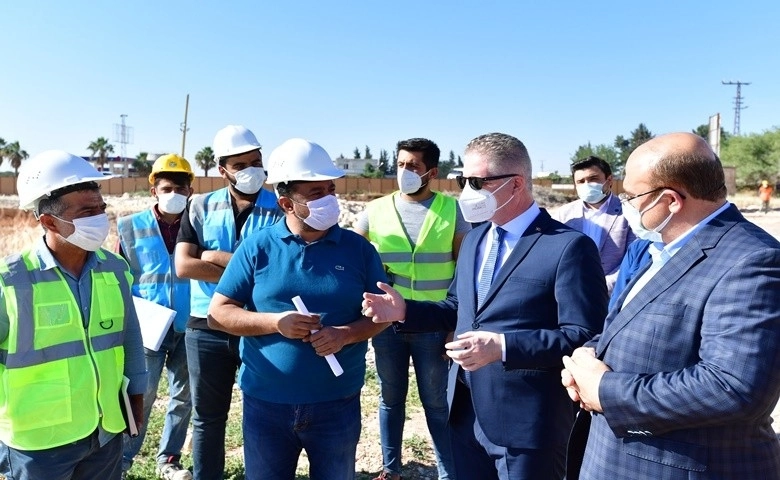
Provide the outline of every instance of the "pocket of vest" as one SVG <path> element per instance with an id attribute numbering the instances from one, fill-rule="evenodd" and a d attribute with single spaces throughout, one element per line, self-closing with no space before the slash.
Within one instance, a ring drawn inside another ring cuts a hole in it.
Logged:
<path id="1" fill-rule="evenodd" d="M 8 400 L 8 418 L 14 419 L 13 430 L 22 431 L 70 423 L 73 419 L 72 415 L 71 386 L 68 374 L 68 366 L 69 360 L 65 359 L 8 371 L 8 387 L 11 394 Z"/>

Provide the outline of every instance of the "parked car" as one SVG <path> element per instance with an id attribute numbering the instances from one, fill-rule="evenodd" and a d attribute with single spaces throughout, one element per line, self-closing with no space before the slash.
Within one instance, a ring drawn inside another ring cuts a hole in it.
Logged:
<path id="1" fill-rule="evenodd" d="M 449 179 L 454 179 L 457 177 L 462 175 L 463 171 L 463 167 L 455 167 L 448 173 L 446 178 Z"/>

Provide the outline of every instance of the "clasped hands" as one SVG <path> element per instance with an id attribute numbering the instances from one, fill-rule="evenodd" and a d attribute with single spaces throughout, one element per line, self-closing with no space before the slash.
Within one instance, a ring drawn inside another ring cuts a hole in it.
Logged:
<path id="1" fill-rule="evenodd" d="M 446 355 L 465 370 L 474 371 L 490 363 L 502 360 L 502 350 L 500 334 L 486 331 L 470 331 L 458 335 L 457 339 L 445 344 Z M 363 293 L 362 313 L 376 323 L 385 323 L 403 321 L 406 315 L 406 302 L 398 292 L 386 283 L 378 282 L 378 286 L 385 294 Z"/>
<path id="2" fill-rule="evenodd" d="M 566 389 L 571 399 L 575 402 L 579 402 L 582 408 L 588 411 L 603 412 L 599 397 L 599 384 L 604 373 L 611 370 L 605 363 L 596 358 L 595 349 L 588 347 L 581 347 L 574 350 L 571 356 L 563 356 L 564 368 L 561 372 L 561 383 Z"/>
<path id="3" fill-rule="evenodd" d="M 320 322 L 320 314 L 303 315 L 295 311 L 287 311 L 280 313 L 277 322 L 277 329 L 280 334 L 289 339 L 300 339 L 304 342 L 311 343 L 318 355 L 323 356 L 336 353 L 342 349 L 346 343 L 346 334 L 340 327 L 332 326 L 323 326 Z"/>

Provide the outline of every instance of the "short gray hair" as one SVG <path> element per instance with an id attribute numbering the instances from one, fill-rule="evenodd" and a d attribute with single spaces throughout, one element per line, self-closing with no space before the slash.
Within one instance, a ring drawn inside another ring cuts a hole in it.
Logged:
<path id="1" fill-rule="evenodd" d="M 525 178 L 528 191 L 532 190 L 532 166 L 530 157 L 524 144 L 518 138 L 502 133 L 489 133 L 477 137 L 470 141 L 466 147 L 465 153 L 474 152 L 479 153 L 487 157 L 489 171 L 494 175 L 513 173 L 519 173 Z"/>

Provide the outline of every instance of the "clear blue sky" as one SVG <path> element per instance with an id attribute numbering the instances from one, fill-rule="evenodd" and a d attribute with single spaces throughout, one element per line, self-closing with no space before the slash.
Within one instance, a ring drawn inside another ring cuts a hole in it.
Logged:
<path id="1" fill-rule="evenodd" d="M 2 10 L 0 97 L 0 138 L 18 142 L 31 155 L 55 147 L 86 156 L 88 144 L 101 135 L 114 140 L 113 127 L 124 113 L 134 132 L 134 143 L 127 146 L 127 154 L 179 152 L 186 94 L 190 94 L 186 155 L 190 160 L 225 124 L 244 124 L 255 132 L 267 153 L 289 137 L 303 137 L 319 143 L 334 157 L 369 145 L 375 158 L 382 148 L 391 151 L 398 139 L 421 136 L 438 142 L 445 160 L 450 150 L 460 155 L 469 139 L 494 130 L 513 134 L 526 143 L 536 170 L 567 172 L 570 157 L 581 143 L 611 143 L 617 134 L 626 135 L 642 121 L 655 133 L 692 129 L 720 111 L 727 132 L 733 129 L 735 87 L 721 86 L 721 80 L 751 81 L 743 90 L 742 133 L 760 132 L 780 124 L 780 1 L 733 2 L 525 1 L 212 1 L 31 1 L 4 2 Z"/>

